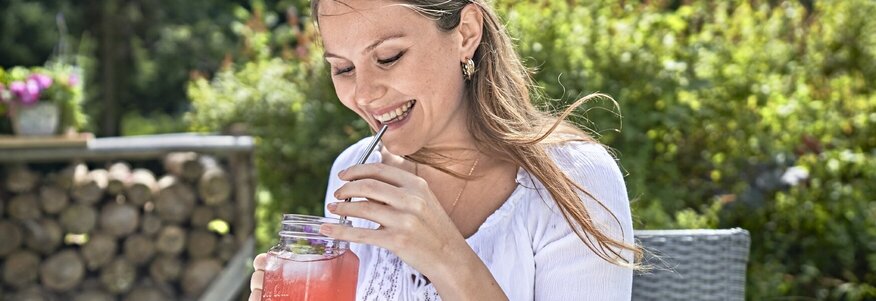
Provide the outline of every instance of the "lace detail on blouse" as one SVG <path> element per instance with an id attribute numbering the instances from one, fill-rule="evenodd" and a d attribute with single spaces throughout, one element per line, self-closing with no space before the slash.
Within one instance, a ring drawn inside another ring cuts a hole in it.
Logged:
<path id="1" fill-rule="evenodd" d="M 368 281 L 363 289 L 360 300 L 370 301 L 385 300 L 422 301 L 434 301 L 441 300 L 428 278 L 411 268 L 392 253 L 384 249 L 378 249 L 375 255 L 375 267 L 367 277 Z"/>

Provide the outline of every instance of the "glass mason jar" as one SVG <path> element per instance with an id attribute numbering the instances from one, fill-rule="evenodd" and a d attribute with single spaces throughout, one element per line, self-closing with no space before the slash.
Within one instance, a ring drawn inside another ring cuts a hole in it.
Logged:
<path id="1" fill-rule="evenodd" d="M 349 243 L 328 237 L 318 233 L 322 224 L 340 224 L 351 226 L 349 219 L 342 224 L 340 219 L 296 214 L 284 214 L 279 234 L 280 240 L 278 244 L 270 249 L 265 270 L 261 301 L 314 301 L 331 300 L 342 301 L 355 299 L 356 288 L 358 277 L 359 259 L 349 248 Z"/>

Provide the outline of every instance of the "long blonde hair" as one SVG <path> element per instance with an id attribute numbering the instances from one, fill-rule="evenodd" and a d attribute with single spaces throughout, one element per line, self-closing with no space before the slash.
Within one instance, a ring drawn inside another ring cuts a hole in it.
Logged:
<path id="1" fill-rule="evenodd" d="M 480 151 L 502 155 L 509 161 L 521 167 L 542 183 L 559 207 L 564 217 L 578 237 L 600 258 L 617 265 L 636 268 L 643 251 L 635 245 L 610 237 L 595 225 L 578 192 L 582 192 L 593 199 L 612 216 L 620 228 L 620 222 L 610 210 L 583 187 L 568 177 L 549 156 L 546 146 L 573 141 L 584 141 L 598 143 L 594 138 L 565 120 L 575 108 L 588 101 L 598 98 L 611 98 L 602 94 L 592 94 L 579 99 L 557 116 L 539 110 L 531 101 L 538 96 L 529 71 L 523 64 L 496 12 L 483 0 L 408 0 L 399 2 L 424 16 L 433 20 L 442 31 L 449 31 L 459 26 L 462 8 L 470 4 L 477 5 L 484 15 L 483 36 L 473 58 L 478 70 L 471 79 L 466 82 L 466 101 L 470 114 L 468 125 Z M 407 157 L 416 162 L 423 163 L 458 177 L 466 177 L 434 163 L 442 156 L 433 150 L 424 149 Z M 319 0 L 311 0 L 311 6 L 314 22 L 318 23 Z M 620 254 L 624 250 L 630 251 L 634 255 L 631 261 Z M 621 232 L 625 236 L 634 234 Z"/>

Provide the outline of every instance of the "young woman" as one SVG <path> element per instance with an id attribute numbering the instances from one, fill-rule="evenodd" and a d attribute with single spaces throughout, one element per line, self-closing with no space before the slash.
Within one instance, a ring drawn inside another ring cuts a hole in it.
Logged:
<path id="1" fill-rule="evenodd" d="M 385 124 L 390 126 L 368 164 L 355 165 L 355 160 L 366 147 L 368 138 L 350 147 L 338 157 L 332 169 L 326 201 L 327 214 L 353 217 L 353 227 L 322 226 L 322 234 L 354 243 L 352 249 L 360 259 L 357 300 L 630 300 L 634 262 L 642 252 L 634 245 L 630 209 L 624 182 L 615 160 L 597 141 L 563 120 L 575 106 L 598 95 L 585 96 L 559 117 L 540 111 L 532 105 L 532 83 L 495 11 L 483 0 L 312 0 L 312 10 L 321 36 L 337 95 L 343 104 L 361 116 L 375 131 Z M 265 256 L 255 258 L 251 300 L 260 299 Z M 337 202 L 352 197 L 367 199 L 359 202 Z"/>

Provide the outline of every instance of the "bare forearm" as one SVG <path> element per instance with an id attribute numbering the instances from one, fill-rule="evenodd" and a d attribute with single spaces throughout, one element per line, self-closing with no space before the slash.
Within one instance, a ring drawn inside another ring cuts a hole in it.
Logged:
<path id="1" fill-rule="evenodd" d="M 477 300 L 509 300 L 492 275 L 489 270 L 475 253 L 466 244 L 461 251 L 451 252 L 448 260 L 439 264 L 440 268 L 437 276 L 432 279 L 434 287 L 443 300 L 452 301 Z"/>

